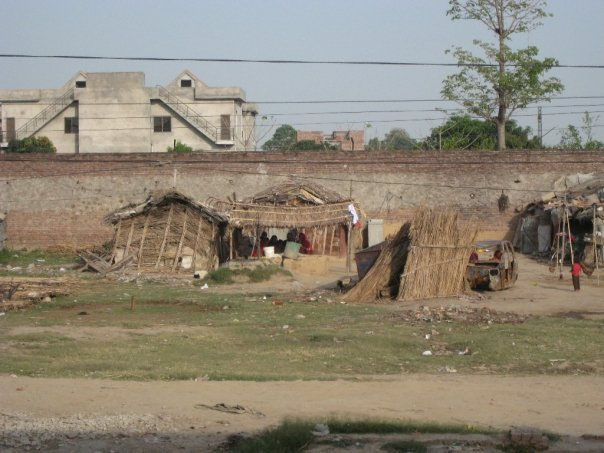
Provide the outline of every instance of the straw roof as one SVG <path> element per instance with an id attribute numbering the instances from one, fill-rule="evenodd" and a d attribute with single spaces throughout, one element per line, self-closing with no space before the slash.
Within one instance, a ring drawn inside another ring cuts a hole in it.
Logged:
<path id="1" fill-rule="evenodd" d="M 178 203 L 188 207 L 210 222 L 217 224 L 223 224 L 228 222 L 228 218 L 210 207 L 195 201 L 189 197 L 175 191 L 160 191 L 150 194 L 144 202 L 137 204 L 131 204 L 123 207 L 109 214 L 105 218 L 106 221 L 113 224 L 117 223 L 121 219 L 125 219 L 147 213 L 150 210 L 173 203 Z"/>
<path id="2" fill-rule="evenodd" d="M 297 201 L 313 205 L 322 205 L 332 203 L 342 203 L 350 200 L 341 195 L 318 184 L 307 182 L 288 182 L 279 185 L 273 186 L 256 194 L 245 200 L 247 203 L 260 204 L 280 205 L 287 204 Z"/>
<path id="3" fill-rule="evenodd" d="M 352 216 L 348 209 L 350 201 L 314 206 L 299 206 L 265 205 L 239 202 L 233 203 L 214 201 L 214 207 L 225 214 L 229 219 L 229 225 L 241 228 L 257 226 L 279 228 L 308 228 L 318 226 L 328 226 L 344 224 L 352 221 Z M 352 203 L 355 207 L 358 215 L 362 217 L 362 212 L 356 203 Z"/>

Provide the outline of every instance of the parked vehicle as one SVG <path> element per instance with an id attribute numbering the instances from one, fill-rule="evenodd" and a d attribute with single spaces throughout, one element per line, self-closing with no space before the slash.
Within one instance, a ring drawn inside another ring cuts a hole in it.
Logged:
<path id="1" fill-rule="evenodd" d="M 488 240 L 475 243 L 475 249 L 470 258 L 470 262 L 467 268 L 466 274 L 466 278 L 469 284 L 472 289 L 481 289 L 502 290 L 512 287 L 515 283 L 518 277 L 518 265 L 513 248 L 510 242 L 505 240 Z"/>

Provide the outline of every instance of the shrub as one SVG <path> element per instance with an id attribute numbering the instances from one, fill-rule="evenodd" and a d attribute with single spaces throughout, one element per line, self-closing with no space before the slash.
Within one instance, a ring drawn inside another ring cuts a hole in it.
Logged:
<path id="1" fill-rule="evenodd" d="M 21 140 L 11 140 L 8 146 L 8 152 L 13 153 L 56 153 L 56 148 L 48 137 L 42 136 L 38 137 L 33 136 L 27 137 Z"/>
<path id="2" fill-rule="evenodd" d="M 174 147 L 168 147 L 167 151 L 170 152 L 181 153 L 185 153 L 192 152 L 193 148 L 177 140 Z"/>

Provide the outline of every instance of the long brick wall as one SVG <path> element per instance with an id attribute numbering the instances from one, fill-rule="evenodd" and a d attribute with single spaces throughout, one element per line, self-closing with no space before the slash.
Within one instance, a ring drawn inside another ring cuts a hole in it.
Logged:
<path id="1" fill-rule="evenodd" d="M 189 155 L 147 154 L 13 155 L 0 155 L 0 213 L 4 213 L 7 246 L 17 248 L 45 248 L 53 246 L 79 248 L 101 243 L 109 239 L 111 230 L 102 220 L 107 213 L 128 203 L 142 201 L 152 190 L 174 188 L 201 201 L 205 201 L 210 197 L 225 198 L 235 193 L 239 200 L 274 184 L 295 178 L 313 181 L 356 199 L 370 216 L 396 223 L 409 218 L 418 206 L 449 207 L 459 210 L 465 220 L 474 222 L 489 236 L 503 237 L 513 230 L 516 217 L 515 209 L 553 189 L 555 182 L 567 174 L 604 172 L 604 152 L 463 152 L 411 152 L 299 152 L 201 153 Z M 497 200 L 503 190 L 510 200 L 510 207 L 504 214 L 498 211 Z"/>

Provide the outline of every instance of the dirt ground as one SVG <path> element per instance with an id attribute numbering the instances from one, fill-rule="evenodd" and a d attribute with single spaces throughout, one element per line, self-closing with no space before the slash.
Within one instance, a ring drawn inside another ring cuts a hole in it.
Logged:
<path id="1" fill-rule="evenodd" d="M 216 447 L 232 433 L 249 433 L 277 424 L 286 417 L 349 416 L 367 418 L 402 419 L 469 424 L 506 429 L 512 426 L 526 426 L 572 436 L 587 434 L 604 436 L 604 376 L 593 376 L 404 375 L 356 381 L 222 382 L 205 381 L 137 382 L 83 379 L 58 379 L 0 376 L 0 437 L 14 440 L 15 452 L 27 446 L 48 451 L 164 451 L 177 447 L 189 451 L 205 451 Z M 400 305 L 402 310 L 422 305 L 439 306 L 451 304 L 489 307 L 494 310 L 526 314 L 571 316 L 577 318 L 604 319 L 604 274 L 599 288 L 595 278 L 582 277 L 582 290 L 578 293 L 573 292 L 569 272 L 565 271 L 563 281 L 548 271 L 547 265 L 519 255 L 520 277 L 515 287 L 505 291 L 483 293 L 483 299 L 467 298 L 440 299 Z M 264 291 L 282 292 L 305 291 L 333 287 L 337 280 L 347 275 L 342 263 L 335 263 L 327 275 L 294 275 L 294 279 L 281 277 L 272 284 L 255 284 Z M 251 411 L 241 414 L 229 414 L 197 406 L 219 404 L 242 405 Z M 76 338 L 99 335 L 98 328 L 69 333 L 66 327 L 52 327 Z M 573 442 L 574 451 L 599 451 L 578 436 Z M 107 328 L 103 335 L 125 336 L 123 329 Z"/>
<path id="2" fill-rule="evenodd" d="M 597 376 L 524 377 L 407 375 L 356 382 L 349 381 L 239 382 L 184 381 L 176 382 L 136 382 L 82 379 L 38 379 L 6 376 L 0 377 L 0 406 L 5 436 L 10 436 L 13 430 L 30 433 L 52 429 L 66 433 L 62 446 L 54 445 L 56 451 L 67 451 L 77 445 L 94 440 L 97 450 L 110 447 L 119 452 L 131 440 L 132 434 L 140 435 L 141 445 L 151 447 L 155 443 L 169 442 L 186 446 L 215 447 L 231 433 L 250 432 L 277 424 L 285 417 L 351 416 L 469 424 L 506 429 L 511 426 L 530 427 L 571 435 L 604 434 L 604 378 Z M 208 409 L 199 405 L 211 406 L 219 403 L 243 406 L 251 411 L 243 414 L 229 414 Z M 145 425 L 129 427 L 128 423 L 110 424 L 111 417 L 122 417 L 126 420 L 144 421 Z M 95 431 L 97 438 L 85 434 L 87 430 Z M 104 434 L 112 434 L 111 439 L 98 438 Z"/>

